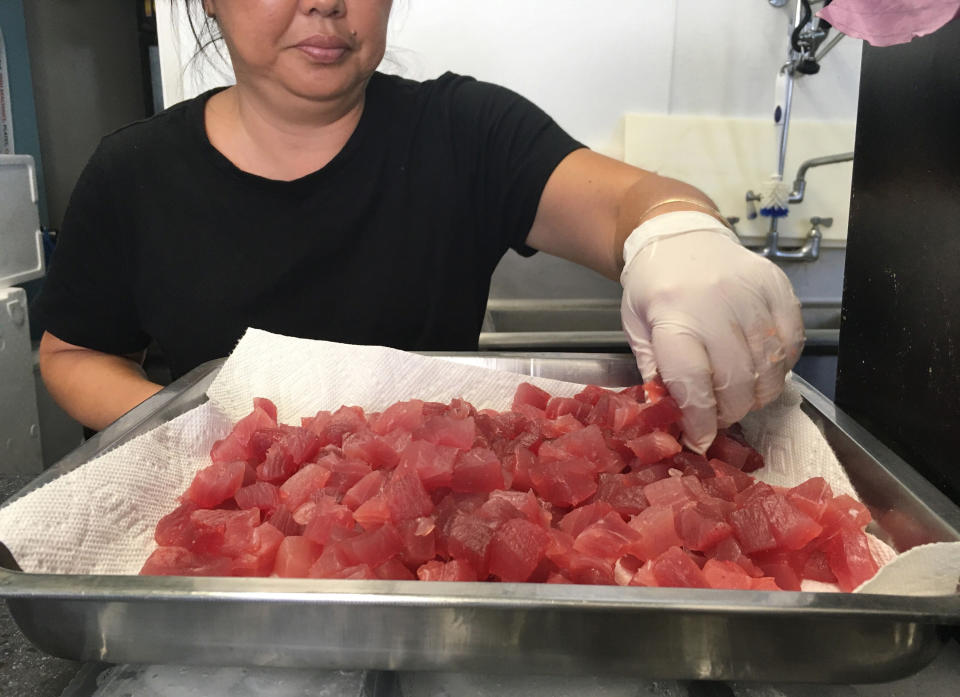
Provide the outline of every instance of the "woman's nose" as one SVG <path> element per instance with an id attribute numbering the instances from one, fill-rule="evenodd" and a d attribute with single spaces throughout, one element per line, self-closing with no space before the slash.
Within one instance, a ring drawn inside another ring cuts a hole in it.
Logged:
<path id="1" fill-rule="evenodd" d="M 301 0 L 301 8 L 306 13 L 315 13 L 325 17 L 335 18 L 344 16 L 346 13 L 346 0 Z"/>

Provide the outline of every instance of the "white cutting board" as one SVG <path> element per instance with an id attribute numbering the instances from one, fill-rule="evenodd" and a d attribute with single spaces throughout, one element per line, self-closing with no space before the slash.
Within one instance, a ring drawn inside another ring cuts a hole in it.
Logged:
<path id="1" fill-rule="evenodd" d="M 738 231 L 746 241 L 756 242 L 765 236 L 770 222 L 765 217 L 747 221 L 745 198 L 746 190 L 758 190 L 776 168 L 777 148 L 775 130 L 769 119 L 651 114 L 627 114 L 625 118 L 625 162 L 691 183 L 713 197 L 725 216 L 739 216 Z M 803 203 L 790 204 L 788 217 L 780 223 L 781 238 L 797 242 L 808 233 L 812 216 L 833 217 L 833 227 L 821 228 L 826 246 L 843 246 L 846 240 L 853 162 L 847 162 L 808 169 L 806 194 Z M 805 159 L 853 151 L 855 137 L 855 122 L 840 121 L 834 122 L 793 120 L 790 125 L 784 182 L 792 184 L 799 166 Z"/>

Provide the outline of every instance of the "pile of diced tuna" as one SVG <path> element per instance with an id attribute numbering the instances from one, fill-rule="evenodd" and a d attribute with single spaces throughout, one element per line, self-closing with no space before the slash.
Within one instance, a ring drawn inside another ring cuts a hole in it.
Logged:
<path id="1" fill-rule="evenodd" d="M 825 480 L 816 477 L 789 489 L 769 486 L 746 474 L 764 465 L 761 456 L 746 443 L 738 427 L 722 430 L 704 457 L 680 446 L 680 409 L 660 384 L 650 383 L 616 392 L 591 385 L 573 398 L 555 397 L 526 382 L 517 389 L 511 411 L 478 410 L 458 398 L 447 404 L 410 400 L 373 414 L 351 405 L 303 419 L 300 426 L 278 424 L 276 406 L 264 398 L 211 451 L 212 464 L 198 472 L 177 509 L 160 520 L 155 535 L 158 546 L 141 569 L 144 574 L 571 583 L 768 590 L 799 589 L 803 578 L 835 584 L 850 591 L 877 571 L 863 528 L 871 518 L 865 506 L 846 495 L 834 496 Z"/>

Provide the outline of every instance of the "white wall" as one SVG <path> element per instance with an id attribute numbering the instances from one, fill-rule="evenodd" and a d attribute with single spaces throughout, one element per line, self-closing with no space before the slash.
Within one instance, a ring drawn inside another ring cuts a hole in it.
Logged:
<path id="1" fill-rule="evenodd" d="M 793 3 L 776 10 L 765 0 L 527 0 L 396 0 L 389 39 L 389 54 L 381 69 L 421 80 L 450 70 L 508 86 L 535 101 L 577 138 L 598 151 L 623 156 L 623 115 L 631 112 L 766 117 L 772 109 L 775 72 L 785 58 Z M 800 80 L 794 98 L 795 118 L 849 121 L 855 119 L 860 59 L 860 41 L 846 37 L 823 62 L 821 74 Z M 193 51 L 192 39 L 179 3 L 173 3 L 181 16 L 171 18 L 169 0 L 157 4 L 165 100 L 168 105 L 229 80 L 229 69 L 214 69 L 202 59 L 183 69 Z"/>

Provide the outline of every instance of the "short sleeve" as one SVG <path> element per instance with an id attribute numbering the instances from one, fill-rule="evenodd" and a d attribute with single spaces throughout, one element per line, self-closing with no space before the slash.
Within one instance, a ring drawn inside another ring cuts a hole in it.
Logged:
<path id="1" fill-rule="evenodd" d="M 546 113 L 527 99 L 505 88 L 467 78 L 458 78 L 454 92 L 455 138 L 459 147 L 473 150 L 463 155 L 479 164 L 475 179 L 475 205 L 487 229 L 495 233 L 503 245 L 501 252 L 509 247 L 528 257 L 536 252 L 525 243 L 534 221 L 541 196 L 547 181 L 557 166 L 568 154 L 584 146 L 569 135 Z"/>
<path id="2" fill-rule="evenodd" d="M 109 184 L 109 161 L 102 143 L 81 173 L 70 199 L 43 287 L 31 308 L 32 321 L 58 338 L 72 344 L 118 355 L 143 350 L 151 338 L 140 328 L 132 280 L 134 271 L 127 262 L 124 242 L 129 230 L 123 230 L 118 210 L 118 197 Z"/>

